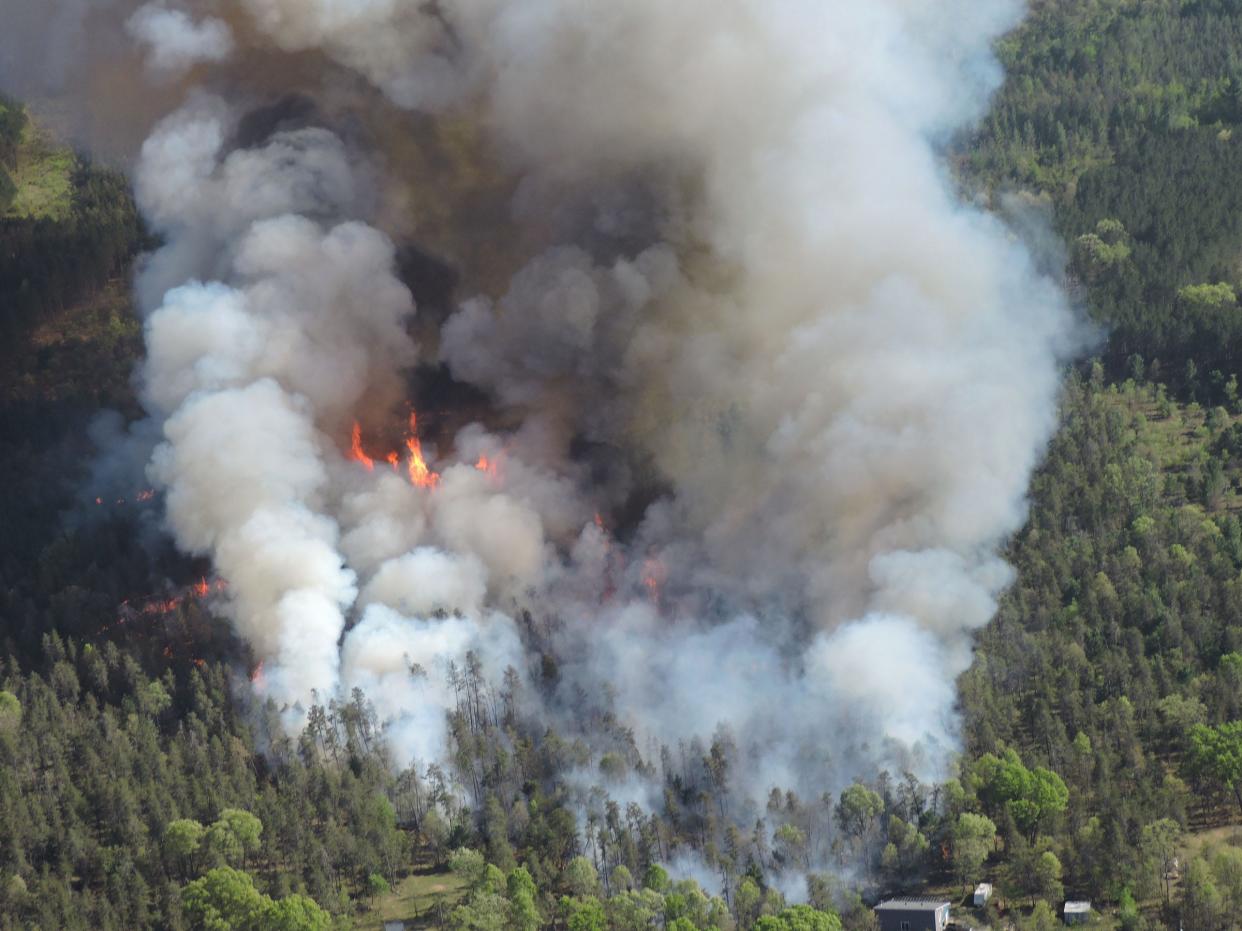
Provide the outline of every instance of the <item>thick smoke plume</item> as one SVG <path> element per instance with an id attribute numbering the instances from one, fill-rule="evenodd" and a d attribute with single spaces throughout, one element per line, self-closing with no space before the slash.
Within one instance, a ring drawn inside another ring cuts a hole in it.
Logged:
<path id="1" fill-rule="evenodd" d="M 575 712 L 609 706 L 643 741 L 706 738 L 725 723 L 739 745 L 744 791 L 761 797 L 772 784 L 830 789 L 887 765 L 940 775 L 955 747 L 954 678 L 969 665 L 973 632 L 988 621 L 1012 573 L 996 553 L 1024 521 L 1026 484 L 1054 424 L 1059 370 L 1076 337 L 1063 297 L 998 220 L 958 201 L 937 147 L 980 114 L 1000 76 L 989 47 L 1021 14 L 1010 0 L 679 0 L 397 3 L 393 0 L 206 0 L 176 4 L 111 4 L 154 71 L 203 75 L 144 144 L 135 168 L 140 206 L 165 243 L 143 266 L 137 287 L 148 318 L 144 399 L 163 436 L 149 469 L 166 493 L 169 528 L 185 550 L 210 556 L 229 583 L 229 616 L 265 666 L 257 687 L 297 728 L 310 704 L 361 686 L 378 706 L 400 760 L 431 761 L 444 751 L 445 669 L 473 649 L 494 679 L 511 666 L 527 678 L 542 652 L 556 656 L 560 678 L 542 693 L 547 715 L 572 724 Z M 462 407 L 460 431 L 423 441 L 438 481 L 411 482 L 406 472 L 408 404 L 441 403 L 411 394 L 409 372 L 440 366 L 487 404 Z M 393 239 L 440 252 L 461 275 L 454 306 L 416 313 Z M 315 100 L 314 114 L 256 129 L 248 108 L 282 89 Z M 307 55 L 340 80 L 304 82 Z M 419 112 L 407 124 L 366 113 Z"/>

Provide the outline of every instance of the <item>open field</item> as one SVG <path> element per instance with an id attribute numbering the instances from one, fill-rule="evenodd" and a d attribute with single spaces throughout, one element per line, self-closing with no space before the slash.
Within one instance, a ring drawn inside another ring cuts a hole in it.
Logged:
<path id="1" fill-rule="evenodd" d="M 440 928 L 439 917 L 442 913 L 446 920 L 449 912 L 465 896 L 465 885 L 462 879 L 447 870 L 419 870 L 405 878 L 388 894 L 377 898 L 373 906 L 355 918 L 353 926 L 358 931 L 381 931 L 385 920 L 404 920 L 407 930 Z"/>

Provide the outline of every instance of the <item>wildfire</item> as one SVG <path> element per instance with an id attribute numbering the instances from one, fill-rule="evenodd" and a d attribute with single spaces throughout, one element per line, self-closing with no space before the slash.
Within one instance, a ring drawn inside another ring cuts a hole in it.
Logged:
<path id="1" fill-rule="evenodd" d="M 351 452 L 351 458 L 360 463 L 369 471 L 374 470 L 374 460 L 366 454 L 362 447 L 361 426 L 360 422 L 355 422 L 352 429 Z"/>
<path id="2" fill-rule="evenodd" d="M 417 431 L 417 413 L 412 411 L 409 417 L 409 427 L 405 445 L 408 453 L 407 470 L 410 481 L 415 486 L 425 488 L 434 488 L 439 484 L 440 476 L 430 468 L 426 460 Z M 373 471 L 376 459 L 367 454 L 362 445 L 362 429 L 360 423 L 355 422 L 352 431 L 349 458 L 362 464 L 368 471 Z M 402 458 L 399 451 L 392 451 L 383 456 L 383 460 L 389 464 L 395 471 L 400 471 Z"/>
<path id="3" fill-rule="evenodd" d="M 143 614 L 150 615 L 160 615 L 169 614 L 177 610 L 183 602 L 183 598 L 179 597 L 164 599 L 158 599 L 148 602 L 142 606 L 141 610 Z"/>
<path id="4" fill-rule="evenodd" d="M 264 661 L 260 660 L 253 670 L 250 676 L 250 681 L 257 687 L 262 688 L 265 678 Z"/>
<path id="5" fill-rule="evenodd" d="M 134 500 L 138 503 L 147 503 L 155 499 L 157 492 L 153 489 L 142 489 L 135 495 Z M 120 497 L 115 500 L 115 505 L 119 506 L 123 506 L 130 502 L 124 497 Z M 105 502 L 103 497 L 97 496 L 94 500 L 95 506 L 103 506 Z"/>
<path id="6" fill-rule="evenodd" d="M 475 463 L 475 469 L 485 474 L 494 480 L 500 477 L 500 459 L 481 455 Z"/>
<path id="7" fill-rule="evenodd" d="M 667 576 L 667 571 L 663 563 L 657 558 L 652 557 L 645 560 L 643 568 L 642 581 L 643 586 L 647 592 L 649 598 L 654 605 L 659 606 L 661 599 L 662 588 Z"/>
<path id="8" fill-rule="evenodd" d="M 408 466 L 408 472 L 411 482 L 416 486 L 424 488 L 434 488 L 439 484 L 440 476 L 431 470 L 427 464 L 422 451 L 421 442 L 417 435 L 417 412 L 411 411 L 409 419 L 409 435 L 406 440 L 406 445 L 410 455 Z"/>

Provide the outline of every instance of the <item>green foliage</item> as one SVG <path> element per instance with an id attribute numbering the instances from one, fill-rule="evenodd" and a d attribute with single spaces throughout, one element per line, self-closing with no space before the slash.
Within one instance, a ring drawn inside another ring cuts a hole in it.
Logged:
<path id="1" fill-rule="evenodd" d="M 1235 4 L 1051 0 L 1034 6 L 1023 25 L 1000 44 L 1007 78 L 980 130 L 960 141 L 961 157 L 972 180 L 999 189 L 1018 187 L 1048 194 L 1053 204 L 1055 227 L 1073 248 L 1071 271 L 1082 284 L 1093 315 L 1111 328 L 1107 360 L 1119 376 L 1134 353 L 1162 361 L 1169 372 L 1180 372 L 1191 357 L 1206 371 L 1237 372 L 1232 350 L 1242 325 L 1216 301 L 1238 285 L 1237 246 L 1242 230 L 1242 159 L 1237 158 L 1237 127 L 1242 121 L 1242 75 L 1235 52 L 1242 37 L 1242 11 Z M 1207 281 L 1222 283 L 1206 303 L 1178 298 L 1185 288 Z"/>
<path id="2" fill-rule="evenodd" d="M 1137 903 L 1128 887 L 1122 890 L 1119 897 L 1117 913 L 1119 923 L 1124 931 L 1137 931 L 1142 925 L 1142 917 Z"/>
<path id="3" fill-rule="evenodd" d="M 841 931 L 842 926 L 840 918 L 836 913 L 817 910 L 808 905 L 797 905 L 783 910 L 778 915 L 761 917 L 754 925 L 755 931 Z"/>
<path id="4" fill-rule="evenodd" d="M 670 883 L 670 879 L 666 870 L 657 863 L 652 863 L 648 867 L 643 876 L 643 886 L 656 892 L 663 893 L 669 888 Z"/>
<path id="5" fill-rule="evenodd" d="M 204 931 L 328 931 L 332 924 L 331 916 L 312 900 L 300 893 L 275 901 L 257 891 L 251 877 L 246 873 L 226 867 L 211 870 L 201 878 L 188 884 L 182 892 L 182 901 L 185 915 L 192 928 Z"/>
<path id="6" fill-rule="evenodd" d="M 1185 768 L 1191 776 L 1212 782 L 1232 792 L 1242 808 L 1242 719 L 1213 727 L 1200 724 L 1190 730 Z"/>
<path id="7" fill-rule="evenodd" d="M 1031 839 L 1049 818 L 1064 811 L 1069 801 L 1069 791 L 1060 775 L 1041 767 L 1029 771 L 1014 750 L 1010 749 L 1001 757 L 986 753 L 974 765 L 975 778 L 979 783 L 979 796 L 992 813 L 1007 813 Z"/>
<path id="8" fill-rule="evenodd" d="M 952 858 L 953 870 L 959 881 L 968 884 L 977 880 L 982 866 L 994 845 L 996 836 L 996 825 L 985 816 L 963 811 L 959 816 L 952 832 Z"/>
<path id="9" fill-rule="evenodd" d="M 841 792 L 836 809 L 837 820 L 846 833 L 859 838 L 867 832 L 884 809 L 883 801 L 878 794 L 859 783 L 855 783 Z"/>
<path id="10" fill-rule="evenodd" d="M 460 848 L 452 854 L 449 863 L 450 870 L 464 880 L 470 888 L 477 888 L 482 885 L 486 877 L 488 864 L 482 854 L 469 848 Z"/>
<path id="11" fill-rule="evenodd" d="M 12 692 L 5 690 L 0 690 L 0 730 L 7 731 L 13 731 L 20 725 L 22 716 L 22 708 L 19 699 Z"/>
<path id="12" fill-rule="evenodd" d="M 568 931 L 607 931 L 607 917 L 603 907 L 599 900 L 593 897 L 580 898 L 562 897 L 560 904 L 561 916 Z"/>
<path id="13" fill-rule="evenodd" d="M 332 916 L 309 897 L 299 894 L 294 894 L 278 900 L 266 903 L 259 913 L 255 927 L 261 931 L 328 931 L 333 925 Z"/>
<path id="14" fill-rule="evenodd" d="M 198 851 L 205 832 L 203 825 L 192 819 L 178 819 L 169 823 L 164 833 L 165 850 L 169 856 L 181 862 L 186 872 Z"/>
<path id="15" fill-rule="evenodd" d="M 6 658 L 0 668 L 0 683 L 11 726 L 0 734 L 0 876 L 17 876 L 30 894 L 0 903 L 0 928 L 93 926 L 103 929 L 177 927 L 181 916 L 178 886 L 204 868 L 250 862 L 256 867 L 257 895 L 284 896 L 296 892 L 339 909 L 341 891 L 361 897 L 374 873 L 388 879 L 392 866 L 409 863 L 405 839 L 389 806 L 377 805 L 376 793 L 402 798 L 386 756 L 358 753 L 356 770 L 313 755 L 299 756 L 274 728 L 266 739 L 274 754 L 260 763 L 250 726 L 263 715 L 245 721 L 233 704 L 230 674 L 223 664 L 187 665 L 151 678 L 134 658 L 106 641 L 91 649 L 49 634 L 42 642 L 40 665 L 31 671 Z M 237 890 L 243 881 L 227 872 L 216 874 L 216 884 Z M 201 898 L 198 916 L 210 923 L 210 896 Z M 203 882 L 193 888 L 210 893 L 213 883 Z"/>
<path id="16" fill-rule="evenodd" d="M 1062 926 L 1053 908 L 1045 900 L 1038 900 L 1029 914 L 1021 917 L 1017 923 L 1017 931 L 1058 931 Z"/>
<path id="17" fill-rule="evenodd" d="M 582 897 L 592 896 L 597 893 L 599 885 L 598 875 L 592 863 L 585 857 L 579 856 L 572 859 L 568 865 L 565 872 L 566 885 L 575 896 Z"/>
<path id="18" fill-rule="evenodd" d="M 254 885 L 252 878 L 246 873 L 226 867 L 211 870 L 201 878 L 189 883 L 182 892 L 183 909 L 192 928 L 208 931 L 240 931 L 254 927 L 267 903 Z"/>
<path id="19" fill-rule="evenodd" d="M 232 865 L 239 865 L 245 852 L 240 840 L 227 823 L 221 820 L 208 827 L 205 836 L 204 846 L 215 862 Z"/>
<path id="20" fill-rule="evenodd" d="M 367 891 L 372 897 L 386 894 L 391 891 L 391 887 L 386 878 L 381 873 L 370 873 L 367 878 Z"/>
<path id="21" fill-rule="evenodd" d="M 63 310 L 65 306 L 95 291 L 137 253 L 143 234 L 126 178 L 118 172 L 102 169 L 78 158 L 73 152 L 55 144 L 38 127 L 26 127 L 25 111 L 0 99 L 0 340 L 9 343 L 32 326 Z"/>
<path id="22" fill-rule="evenodd" d="M 1215 309 L 1235 306 L 1237 302 L 1237 297 L 1234 287 L 1226 282 L 1220 282 L 1213 284 L 1202 284 L 1188 285 L 1179 289 L 1177 293 L 1178 299 L 1184 303 L 1202 308 Z"/>

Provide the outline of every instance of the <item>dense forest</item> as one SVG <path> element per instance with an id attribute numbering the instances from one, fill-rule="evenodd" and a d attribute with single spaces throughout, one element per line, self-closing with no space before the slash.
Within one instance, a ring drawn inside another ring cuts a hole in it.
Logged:
<path id="1" fill-rule="evenodd" d="M 139 487 L 101 497 L 91 485 L 91 423 L 101 407 L 133 413 L 132 371 L 142 343 L 123 283 L 145 239 L 123 176 L 53 144 L 15 100 L 0 99 L 0 526 L 0 928 L 377 929 L 383 916 L 441 929 L 864 931 L 877 927 L 870 904 L 891 893 L 950 897 L 967 924 L 1051 929 L 1065 898 L 1090 899 L 1098 926 L 1219 931 L 1242 926 L 1242 315 L 1242 6 L 1230 0 L 1043 0 L 999 49 L 1008 77 L 985 121 L 950 148 L 961 187 L 1004 204 L 1014 191 L 1042 210 L 1065 247 L 1066 284 L 1101 329 L 1097 355 L 1066 373 L 1061 427 L 1032 486 L 1030 520 L 1006 553 L 1017 574 L 958 689 L 966 744 L 953 778 L 934 786 L 897 771 L 816 799 L 775 787 L 755 824 L 729 817 L 736 747 L 723 729 L 705 744 L 640 749 L 624 724 L 604 714 L 593 725 L 609 752 L 585 781 L 586 748 L 529 713 L 516 676 L 489 682 L 472 658 L 452 671 L 451 766 L 396 767 L 365 695 L 315 708 L 300 739 L 283 737 L 274 710 L 247 701 L 245 651 L 214 618 L 205 567 L 170 550 Z M 634 774 L 658 786 L 659 805 L 612 798 L 604 788 Z M 998 889 L 988 907 L 971 911 L 969 891 L 982 880 Z"/>

